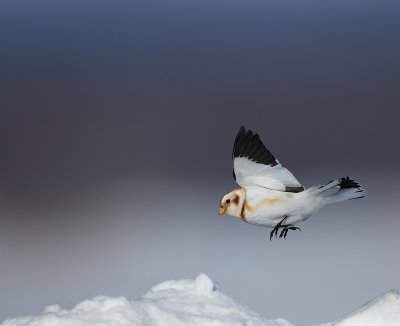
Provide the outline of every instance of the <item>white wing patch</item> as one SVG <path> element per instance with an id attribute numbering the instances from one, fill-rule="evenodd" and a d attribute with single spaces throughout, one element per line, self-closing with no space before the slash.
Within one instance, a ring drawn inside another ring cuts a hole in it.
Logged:
<path id="1" fill-rule="evenodd" d="M 254 134 L 251 130 L 246 131 L 245 127 L 241 127 L 236 137 L 233 149 L 232 157 L 234 162 L 234 175 L 235 179 L 240 186 L 244 188 L 248 187 L 255 186 L 281 191 L 296 192 L 305 190 L 290 171 L 283 167 L 270 151 L 263 144 L 258 134 Z"/>
<path id="2" fill-rule="evenodd" d="M 270 189 L 282 191 L 286 191 L 288 187 L 293 187 L 295 188 L 302 187 L 298 180 L 293 175 L 289 170 L 284 167 L 279 163 L 273 166 L 257 163 L 245 157 L 236 157 L 234 160 L 234 170 L 236 177 L 236 182 L 242 187 L 258 186 Z"/>

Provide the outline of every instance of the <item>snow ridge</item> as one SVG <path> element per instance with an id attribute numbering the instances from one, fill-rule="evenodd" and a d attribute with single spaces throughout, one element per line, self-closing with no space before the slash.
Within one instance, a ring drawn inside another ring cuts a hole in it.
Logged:
<path id="1" fill-rule="evenodd" d="M 238 326 L 295 326 L 284 319 L 267 320 L 237 302 L 220 291 L 217 285 L 206 274 L 201 274 L 194 280 L 183 280 L 167 281 L 153 287 L 138 301 L 131 301 L 123 297 L 116 297 L 98 296 L 90 300 L 83 301 L 70 310 L 64 309 L 57 305 L 47 306 L 42 313 L 36 316 L 26 316 L 8 319 L 2 322 L 0 326 L 142 326 Z M 400 294 L 396 290 L 392 290 L 369 302 L 352 314 L 337 322 L 321 324 L 323 326 L 400 326 Z"/>
<path id="2" fill-rule="evenodd" d="M 355 312 L 336 323 L 332 326 L 355 326 L 359 325 L 378 326 L 400 326 L 400 293 L 396 290 L 391 290 L 365 304 Z"/>
<path id="3" fill-rule="evenodd" d="M 47 306 L 39 316 L 28 316 L 5 320 L 0 326 L 130 326 L 135 325 L 158 326 L 168 325 L 179 326 L 203 325 L 216 326 L 294 326 L 288 322 L 282 319 L 271 321 L 266 320 L 221 292 L 209 277 L 201 273 L 195 280 L 187 280 L 167 281 L 155 286 L 139 301 L 130 301 L 123 297 L 112 298 L 104 296 L 98 296 L 91 300 L 83 301 L 71 310 L 66 310 L 57 305 Z"/>

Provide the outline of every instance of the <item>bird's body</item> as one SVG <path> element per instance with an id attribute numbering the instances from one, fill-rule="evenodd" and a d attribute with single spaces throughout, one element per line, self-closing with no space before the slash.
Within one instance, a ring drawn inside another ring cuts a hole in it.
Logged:
<path id="1" fill-rule="evenodd" d="M 365 197 L 365 192 L 358 183 L 348 177 L 333 180 L 324 185 L 318 185 L 305 189 L 290 172 L 280 164 L 268 149 L 262 143 L 258 135 L 245 130 L 242 126 L 235 141 L 233 153 L 234 167 L 234 178 L 241 187 L 226 194 L 222 199 L 220 205 L 220 214 L 227 214 L 238 218 L 248 223 L 275 229 L 270 234 L 276 236 L 279 228 L 283 229 L 279 237 L 286 237 L 289 229 L 295 230 L 294 224 L 308 218 L 325 205 L 346 200 Z"/>
<path id="2" fill-rule="evenodd" d="M 264 189 L 257 187 L 251 187 L 245 190 L 246 199 L 244 202 L 243 209 L 241 209 L 243 220 L 249 223 L 273 228 L 283 217 L 288 216 L 287 222 L 292 224 L 308 217 L 312 214 L 315 204 L 314 202 L 311 208 L 311 201 L 302 193 L 293 193 Z"/>

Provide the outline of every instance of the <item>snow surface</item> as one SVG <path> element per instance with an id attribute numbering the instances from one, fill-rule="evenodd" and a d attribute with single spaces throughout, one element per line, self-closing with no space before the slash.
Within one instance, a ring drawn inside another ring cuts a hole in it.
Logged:
<path id="1" fill-rule="evenodd" d="M 400 326 L 400 296 L 399 292 L 395 290 L 392 290 L 374 299 L 367 303 L 351 315 L 331 325 L 338 326 L 385 326 Z"/>
<path id="2" fill-rule="evenodd" d="M 114 298 L 103 296 L 98 296 L 91 300 L 85 300 L 69 311 L 57 305 L 47 306 L 39 316 L 27 316 L 8 319 L 2 322 L 0 326 L 131 326 L 138 325 L 153 326 L 174 325 L 218 326 L 222 325 L 239 326 L 295 326 L 284 319 L 267 320 L 237 302 L 220 291 L 217 285 L 205 274 L 201 274 L 194 280 L 188 280 L 166 281 L 154 287 L 138 301 L 130 301 L 122 296 Z M 368 303 L 349 316 L 338 322 L 322 324 L 319 326 L 400 326 L 400 296 L 397 291 L 393 290 Z"/>

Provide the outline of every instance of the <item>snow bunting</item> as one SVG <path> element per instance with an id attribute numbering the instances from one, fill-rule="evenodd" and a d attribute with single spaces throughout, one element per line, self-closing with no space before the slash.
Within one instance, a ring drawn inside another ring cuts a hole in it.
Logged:
<path id="1" fill-rule="evenodd" d="M 365 197 L 365 190 L 356 182 L 347 176 L 342 178 L 333 180 L 323 185 L 316 185 L 306 189 L 298 181 L 289 170 L 282 166 L 270 151 L 264 146 L 258 134 L 254 134 L 251 130 L 246 131 L 244 127 L 241 127 L 235 139 L 232 158 L 234 167 L 233 174 L 234 178 L 241 188 L 235 189 L 223 196 L 220 203 L 219 214 L 227 214 L 238 218 L 248 223 L 273 228 L 270 234 L 270 240 L 278 235 L 278 231 L 282 229 L 278 238 L 286 238 L 288 230 L 301 230 L 293 224 L 307 219 L 318 210 L 327 204 Z"/>

